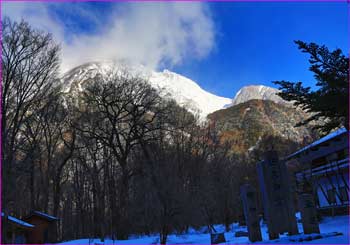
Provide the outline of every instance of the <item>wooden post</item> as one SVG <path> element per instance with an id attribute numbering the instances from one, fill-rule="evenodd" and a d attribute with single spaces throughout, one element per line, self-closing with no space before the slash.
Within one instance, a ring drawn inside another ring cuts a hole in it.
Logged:
<path id="1" fill-rule="evenodd" d="M 265 156 L 265 160 L 257 164 L 259 183 L 261 190 L 264 210 L 269 232 L 269 239 L 271 240 L 279 238 L 279 234 L 288 231 L 289 235 L 298 234 L 298 230 L 295 215 L 295 209 L 292 194 L 292 189 L 289 183 L 289 175 L 284 162 L 279 161 L 277 153 L 274 151 L 268 151 Z"/>
<path id="2" fill-rule="evenodd" d="M 260 227 L 256 201 L 256 192 L 254 188 L 250 185 L 246 184 L 240 187 L 240 193 L 242 201 L 245 219 L 247 225 L 248 231 L 248 236 L 250 241 L 253 242 L 258 241 L 262 241 L 262 239 Z"/>
<path id="3" fill-rule="evenodd" d="M 312 195 L 307 193 L 304 193 L 299 195 L 299 206 L 301 213 L 302 222 L 304 233 L 304 234 L 319 233 L 320 233 L 318 220 L 316 207 Z"/>

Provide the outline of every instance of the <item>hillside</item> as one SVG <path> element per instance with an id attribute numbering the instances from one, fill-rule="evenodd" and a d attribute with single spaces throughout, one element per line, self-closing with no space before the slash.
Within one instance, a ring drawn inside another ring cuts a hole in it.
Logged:
<path id="1" fill-rule="evenodd" d="M 243 153 L 254 148 L 264 136 L 274 136 L 297 143 L 301 145 L 314 139 L 315 137 L 310 128 L 306 127 L 294 127 L 300 120 L 306 117 L 305 113 L 292 107 L 279 104 L 269 100 L 249 100 L 249 101 L 230 107 L 226 109 L 220 110 L 208 115 L 209 120 L 220 130 L 223 141 L 229 141 L 233 143 L 232 150 L 236 153 Z"/>

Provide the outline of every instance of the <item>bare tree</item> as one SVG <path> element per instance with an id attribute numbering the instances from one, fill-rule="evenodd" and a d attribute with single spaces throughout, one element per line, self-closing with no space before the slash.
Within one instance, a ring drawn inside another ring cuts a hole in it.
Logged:
<path id="1" fill-rule="evenodd" d="M 173 101 L 160 97 L 161 92 L 151 87 L 149 83 L 140 76 L 134 76 L 126 71 L 116 70 L 108 74 L 98 75 L 85 82 L 83 91 L 74 98 L 61 94 L 61 88 L 54 83 L 57 71 L 59 48 L 53 41 L 51 35 L 32 29 L 26 22 L 17 23 L 5 18 L 3 24 L 2 62 L 3 66 L 2 115 L 3 179 L 5 208 L 19 215 L 25 215 L 29 209 L 40 209 L 61 217 L 57 230 L 51 233 L 62 239 L 80 238 L 86 236 L 103 238 L 117 234 L 117 239 L 126 239 L 131 232 L 147 234 L 159 231 L 161 244 L 166 243 L 170 232 L 184 232 L 190 227 L 208 226 L 208 231 L 214 231 L 214 223 L 224 223 L 228 229 L 231 222 L 236 219 L 240 211 L 239 186 L 246 177 L 255 182 L 255 169 L 248 158 L 229 154 L 233 143 L 223 141 L 215 125 L 200 125 L 196 117 Z"/>
<path id="2" fill-rule="evenodd" d="M 128 216 L 129 186 L 129 180 L 135 174 L 128 164 L 128 159 L 134 147 L 139 144 L 139 139 L 143 137 L 144 141 L 150 133 L 155 130 L 154 122 L 161 112 L 158 108 L 162 105 L 162 101 L 157 91 L 141 78 L 119 70 L 117 70 L 102 78 L 102 76 L 96 77 L 86 89 L 83 96 L 80 115 L 80 123 L 76 128 L 87 137 L 97 140 L 100 145 L 107 146 L 117 162 L 121 172 L 120 182 L 117 185 L 119 189 L 117 216 L 118 221 L 116 228 L 118 238 L 123 239 L 127 238 L 128 234 L 127 228 L 129 223 Z"/>
<path id="3" fill-rule="evenodd" d="M 59 60 L 59 46 L 54 43 L 51 35 L 39 31 L 31 28 L 27 23 L 23 21 L 19 23 L 13 22 L 7 18 L 2 21 L 2 36 L 3 34 L 2 46 L 2 131 L 3 173 L 3 179 L 8 180 L 3 182 L 4 192 L 4 204 L 5 208 L 9 208 L 10 200 L 10 193 L 16 193 L 13 175 L 14 165 L 18 143 L 18 138 L 19 132 L 24 122 L 30 114 L 32 105 L 43 98 L 48 90 L 52 85 L 58 68 Z"/>

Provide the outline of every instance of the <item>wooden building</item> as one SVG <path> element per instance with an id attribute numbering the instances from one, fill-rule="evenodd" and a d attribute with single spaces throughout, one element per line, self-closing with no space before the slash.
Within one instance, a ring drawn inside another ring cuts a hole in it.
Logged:
<path id="1" fill-rule="evenodd" d="M 3 214 L 2 212 L 2 239 L 1 243 L 18 244 L 24 244 L 28 243 L 28 239 L 27 239 L 30 232 L 32 232 L 35 227 L 31 224 L 24 221 L 16 218 L 12 216 Z"/>
<path id="2" fill-rule="evenodd" d="M 58 218 L 49 215 L 38 211 L 34 211 L 28 216 L 22 220 L 2 213 L 2 243 L 13 244 L 41 244 L 46 243 L 55 242 L 55 238 L 53 237 L 55 226 L 55 222 Z"/>
<path id="3" fill-rule="evenodd" d="M 305 193 L 310 193 L 314 195 L 316 205 L 320 214 L 344 214 L 349 212 L 349 132 L 345 128 L 341 128 L 286 157 L 285 160 L 289 169 L 293 171 L 296 184 L 296 189 L 298 194 Z"/>
<path id="4" fill-rule="evenodd" d="M 49 215 L 42 212 L 37 211 L 33 211 L 29 216 L 27 216 L 24 220 L 35 226 L 35 230 L 34 228 L 29 234 L 28 232 L 28 243 L 36 244 L 49 243 L 55 242 L 55 238 L 53 237 L 55 226 L 55 221 L 59 220 L 57 218 Z"/>

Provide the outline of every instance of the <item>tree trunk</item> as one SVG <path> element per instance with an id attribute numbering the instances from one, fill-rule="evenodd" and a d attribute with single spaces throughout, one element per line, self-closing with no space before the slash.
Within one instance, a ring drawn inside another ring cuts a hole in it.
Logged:
<path id="1" fill-rule="evenodd" d="M 30 210 L 34 210 L 36 209 L 35 204 L 35 193 L 34 182 L 35 174 L 34 159 L 31 159 L 30 164 L 30 187 L 29 185 L 30 193 Z"/>
<path id="2" fill-rule="evenodd" d="M 59 180 L 56 180 L 56 182 L 54 185 L 53 202 L 53 216 L 58 217 L 59 206 L 60 198 L 60 185 Z M 58 227 L 59 225 L 57 224 L 53 230 L 53 233 L 50 239 L 50 242 L 56 242 L 58 238 Z M 60 221 L 57 222 L 59 223 Z"/>
<path id="3" fill-rule="evenodd" d="M 168 236 L 166 229 L 167 228 L 163 228 L 160 234 L 160 244 L 166 244 L 167 240 L 167 236 Z"/>
<path id="4" fill-rule="evenodd" d="M 127 208 L 129 196 L 128 195 L 129 181 L 129 177 L 127 172 L 124 168 L 122 171 L 122 178 L 120 187 L 119 200 L 119 208 L 118 212 L 119 216 L 117 231 L 117 238 L 121 240 L 125 240 L 128 239 L 128 229 L 129 225 L 128 214 L 128 206 Z"/>

